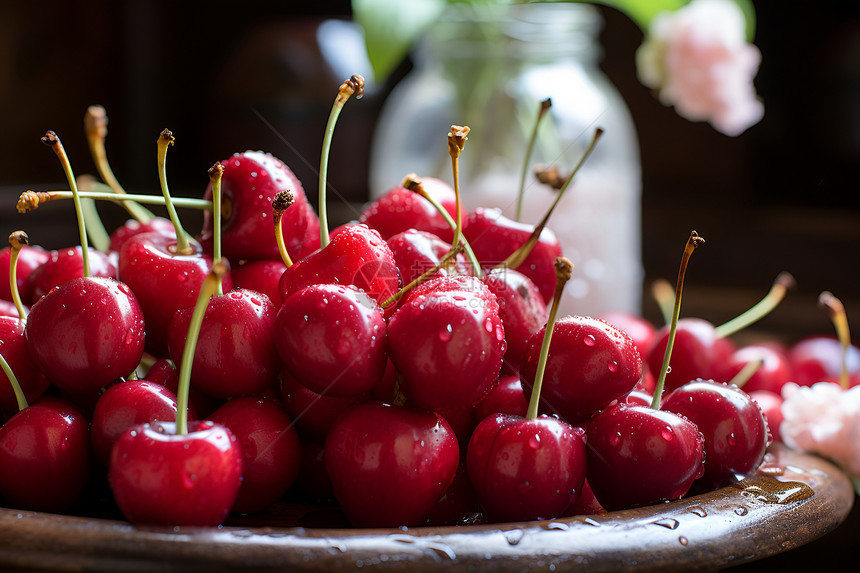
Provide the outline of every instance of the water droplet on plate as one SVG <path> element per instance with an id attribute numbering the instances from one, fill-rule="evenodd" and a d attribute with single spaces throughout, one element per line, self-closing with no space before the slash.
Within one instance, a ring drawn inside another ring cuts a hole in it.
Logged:
<path id="1" fill-rule="evenodd" d="M 677 529 L 680 524 L 678 520 L 671 518 L 664 518 L 650 523 L 661 526 L 671 530 Z"/>
<path id="2" fill-rule="evenodd" d="M 515 546 L 522 540 L 525 534 L 524 531 L 517 529 L 503 532 L 505 538 L 509 545 Z"/>

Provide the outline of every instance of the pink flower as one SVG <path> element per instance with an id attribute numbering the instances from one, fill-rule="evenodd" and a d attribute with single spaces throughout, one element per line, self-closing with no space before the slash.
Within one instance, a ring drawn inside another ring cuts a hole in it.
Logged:
<path id="1" fill-rule="evenodd" d="M 808 387 L 789 382 L 782 389 L 783 402 L 782 411 L 784 418 L 780 431 L 784 443 L 792 448 L 820 455 L 830 459 L 854 476 L 860 476 L 860 385 L 844 390 L 838 383 L 820 382 Z"/>
<path id="2" fill-rule="evenodd" d="M 728 135 L 738 135 L 762 118 L 764 109 L 752 83 L 761 59 L 759 49 L 745 40 L 745 22 L 743 13 L 733 0 L 694 0 L 675 12 L 661 13 L 652 21 L 648 35 L 636 54 L 637 66 L 640 81 L 647 86 L 658 90 L 661 101 L 667 105 L 674 105 L 679 114 L 693 121 L 709 121 L 714 128 Z"/>

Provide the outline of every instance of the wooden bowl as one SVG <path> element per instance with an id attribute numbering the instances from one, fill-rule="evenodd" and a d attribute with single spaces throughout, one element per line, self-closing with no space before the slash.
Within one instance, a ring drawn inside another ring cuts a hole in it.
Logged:
<path id="1" fill-rule="evenodd" d="M 373 567 L 397 571 L 517 571 L 536 569 L 551 571 L 656 570 L 712 570 L 754 561 L 799 547 L 832 531 L 849 515 L 855 495 L 849 479 L 830 462 L 775 445 L 757 474 L 726 488 L 664 504 L 603 514 L 530 522 L 463 526 L 386 529 L 361 529 L 297 526 L 310 510 L 290 507 L 266 524 L 245 525 L 242 521 L 216 528 L 134 526 L 119 520 L 0 509 L 0 569 L 127 571 L 131 570 L 204 571 L 222 570 L 349 571 Z"/>

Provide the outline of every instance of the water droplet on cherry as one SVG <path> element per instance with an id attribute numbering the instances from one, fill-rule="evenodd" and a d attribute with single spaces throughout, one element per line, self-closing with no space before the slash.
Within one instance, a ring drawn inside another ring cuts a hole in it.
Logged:
<path id="1" fill-rule="evenodd" d="M 596 345 L 596 340 L 594 336 L 589 334 L 583 338 L 583 341 L 586 346 L 592 347 Z"/>

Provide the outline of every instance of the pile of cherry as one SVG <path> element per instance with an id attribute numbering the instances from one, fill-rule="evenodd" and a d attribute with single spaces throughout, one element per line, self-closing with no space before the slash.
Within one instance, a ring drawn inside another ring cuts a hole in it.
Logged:
<path id="1" fill-rule="evenodd" d="M 92 480 L 107 479 L 119 509 L 133 523 L 216 525 L 235 513 L 262 512 L 286 496 L 335 501 L 355 526 L 389 527 L 425 524 L 548 518 L 647 505 L 719 487 L 757 470 L 779 422 L 779 388 L 790 379 L 803 385 L 838 376 L 842 348 L 829 336 L 806 340 L 788 349 L 769 344 L 739 348 L 705 320 L 686 318 L 660 329 L 629 314 L 555 317 L 556 301 L 571 270 L 552 231 L 510 220 L 491 208 L 462 212 L 455 190 L 438 179 L 411 177 L 368 206 L 356 221 L 327 232 L 325 218 L 313 211 L 298 180 L 284 163 L 263 152 L 244 152 L 223 161 L 205 196 L 219 190 L 223 209 L 220 236 L 208 211 L 201 234 L 181 249 L 174 224 L 162 218 L 129 222 L 112 234 L 108 253 L 79 245 L 52 252 L 23 244 L 27 237 L 13 233 L 13 246 L 3 250 L 0 266 L 14 278 L 0 296 L 10 302 L 18 296 L 28 311 L 0 301 L 0 352 L 23 392 L 17 396 L 7 374 L 0 377 L 0 495 L 14 508 L 61 512 L 71 509 Z M 743 390 L 727 383 L 748 363 L 762 361 Z M 286 209 L 273 214 L 272 203 L 291 191 Z M 662 366 L 670 336 L 674 339 L 669 370 Z M 751 395 L 760 396 L 769 418 Z"/>

